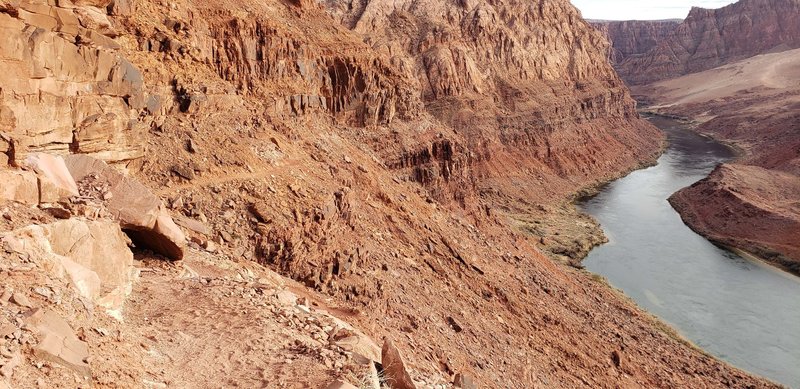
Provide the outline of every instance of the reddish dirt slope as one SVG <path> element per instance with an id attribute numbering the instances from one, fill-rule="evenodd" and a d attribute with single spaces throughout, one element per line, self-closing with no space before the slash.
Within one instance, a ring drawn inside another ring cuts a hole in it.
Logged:
<path id="1" fill-rule="evenodd" d="M 107 146 L 115 165 L 157 192 L 177 220 L 182 217 L 193 246 L 183 263 L 153 264 L 151 253 L 136 247 L 145 275 L 132 292 L 126 324 L 115 324 L 109 337 L 94 329 L 108 325 L 75 297 L 60 311 L 93 349 L 111 351 L 91 354 L 97 384 L 161 387 L 166 381 L 195 388 L 212 379 L 225 386 L 316 387 L 335 378 L 352 378 L 339 362 L 356 362 L 351 352 L 327 359 L 330 344 L 308 340 L 321 331 L 294 305 L 287 320 L 274 295 L 280 288 L 258 280 L 271 269 L 296 281 L 295 288 L 336 313 L 377 341 L 388 337 L 403 352 L 411 375 L 422 387 L 451 384 L 457 373 L 469 373 L 481 387 L 526 388 L 623 387 L 773 387 L 770 383 L 726 365 L 689 346 L 605 284 L 580 271 L 555 264 L 536 247 L 541 241 L 510 229 L 506 214 L 533 210 L 548 214 L 582 187 L 619 174 L 655 156 L 661 142 L 657 132 L 637 117 L 631 97 L 606 60 L 602 40 L 567 1 L 437 2 L 397 2 L 398 14 L 384 2 L 364 4 L 364 30 L 352 29 L 345 14 L 312 1 L 258 1 L 188 0 L 165 3 L 144 1 L 116 2 L 110 8 L 113 30 L 104 22 L 107 2 L 97 1 L 102 8 L 78 11 L 96 18 L 70 24 L 51 20 L 51 12 L 62 16 L 64 5 L 0 2 L 1 17 L 16 32 L 11 58 L 32 90 L 30 95 L 12 94 L 3 83 L 0 149 L 15 166 L 31 151 L 76 152 L 73 145 Z M 42 55 L 50 59 L 50 42 L 112 59 L 125 58 L 138 73 L 120 62 L 88 61 L 81 83 L 59 83 L 75 74 L 71 67 L 41 66 Z M 50 88 L 61 108 L 79 103 L 82 115 L 54 108 L 60 126 L 44 133 L 16 131 L 22 119 L 37 114 L 36 88 Z M 74 379 L 70 370 L 48 363 L 49 376 L 37 370 L 31 344 L 13 341 L 28 359 L 11 381 L 26 388 L 41 378 L 51 387 Z M 36 288 L 55 282 L 40 276 L 47 266 L 25 266 L 25 255 L 14 255 L 13 264 L 4 258 L 3 276 L 13 275 L 12 289 L 33 296 Z M 5 230 L 52 221 L 43 209 L 13 205 L 0 220 Z M 2 306 L 11 324 L 27 312 L 17 305 Z M 131 140 L 142 156 L 122 153 Z M 393 29 L 415 35 L 388 39 Z M 38 306 L 50 304 L 39 297 L 30 297 Z"/>

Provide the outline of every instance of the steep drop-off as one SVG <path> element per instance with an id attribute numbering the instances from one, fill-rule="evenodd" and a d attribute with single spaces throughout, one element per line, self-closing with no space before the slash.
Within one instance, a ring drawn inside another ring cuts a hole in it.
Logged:
<path id="1" fill-rule="evenodd" d="M 561 223 L 550 216 L 554 213 L 567 214 L 571 211 L 557 205 L 564 194 L 605 181 L 643 161 L 652 160 L 660 146 L 661 134 L 639 117 L 625 87 L 605 58 L 608 47 L 602 36 L 591 28 L 571 5 L 564 2 L 531 3 L 518 1 L 495 3 L 474 2 L 362 1 L 348 5 L 333 1 L 325 3 L 343 24 L 361 36 L 368 45 L 390 57 L 419 82 L 424 108 L 440 122 L 457 131 L 462 149 L 454 148 L 453 157 L 462 162 L 456 165 L 468 171 L 470 182 L 456 181 L 455 199 L 479 194 L 482 199 L 510 217 L 519 228 L 539 236 L 549 252 L 578 260 L 594 244 L 599 242 L 597 229 L 590 223 Z M 391 152 L 388 159 L 408 160 L 405 155 L 432 148 L 424 143 L 408 145 L 396 152 L 380 143 L 381 153 Z M 413 173 L 430 189 L 429 181 L 437 182 L 438 171 L 427 169 L 421 176 L 415 167 Z M 459 201 L 468 209 L 475 202 Z M 564 235 L 551 239 L 557 229 Z M 566 218 L 573 219 L 580 217 L 573 212 Z M 439 184 L 432 191 L 440 194 Z"/>
<path id="2" fill-rule="evenodd" d="M 706 70 L 722 65 L 761 54 L 783 51 L 800 47 L 800 0 L 741 0 L 734 4 L 718 9 L 693 8 L 684 21 L 646 53 L 631 56 L 615 65 L 624 81 L 632 85 L 644 84 Z M 624 42 L 629 32 L 625 32 L 621 37 Z M 611 40 L 620 38 L 612 35 Z"/>
<path id="3" fill-rule="evenodd" d="M 353 3 L 348 10 L 311 1 L 262 1 L 184 0 L 168 2 L 95 0 L 82 2 L 0 1 L 0 12 L 17 44 L 0 47 L 3 61 L 17 63 L 20 77 L 0 78 L 3 97 L 1 147 L 11 164 L 1 173 L 25 180 L 2 210 L 2 328 L 10 351 L 3 354 L 3 379 L 16 387 L 90 385 L 101 387 L 200 387 L 212 381 L 220 386 L 321 387 L 338 378 L 357 383 L 357 372 L 381 368 L 385 376 L 413 379 L 420 388 L 476 382 L 479 387 L 529 388 L 773 386 L 695 350 L 612 289 L 583 272 L 555 264 L 536 247 L 540 241 L 511 229 L 505 215 L 539 209 L 543 215 L 581 188 L 617 175 L 653 157 L 660 145 L 659 133 L 637 116 L 630 95 L 605 58 L 606 44 L 567 1 L 439 2 Z M 44 203 L 36 184 L 49 182 L 21 161 L 35 151 L 66 153 L 91 152 L 155 191 L 191 242 L 182 262 L 172 263 L 140 246 L 133 250 L 142 281 L 132 286 L 119 323 L 69 288 L 65 274 L 50 267 L 52 257 L 72 267 L 71 259 L 50 256 L 47 235 L 31 235 L 62 218 L 78 226 L 98 219 L 121 237 L 107 206 L 117 197 L 90 173 L 79 180 L 79 196 Z M 89 97 L 88 119 L 64 108 L 35 130 L 62 135 L 54 140 L 36 138 L 20 118 L 36 115 L 51 95 L 68 108 Z M 51 333 L 37 307 L 57 312 L 60 343 L 47 354 L 41 337 Z M 77 50 L 88 64 L 73 70 L 54 60 L 35 72 L 37 62 Z M 89 126 L 98 151 L 81 150 L 83 128 L 94 120 L 123 124 Z M 32 44 L 38 37 L 64 41 L 54 53 Z M 68 31 L 59 14 L 91 15 Z M 64 346 L 80 358 L 58 359 Z M 371 345 L 389 339 L 382 352 Z M 266 268 L 295 280 L 285 282 Z M 289 285 L 301 298 L 284 294 Z M 131 146 L 140 154 L 119 153 Z"/>

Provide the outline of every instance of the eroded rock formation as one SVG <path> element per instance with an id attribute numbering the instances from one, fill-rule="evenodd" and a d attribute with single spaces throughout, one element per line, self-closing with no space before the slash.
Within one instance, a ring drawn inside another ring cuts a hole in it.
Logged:
<path id="1" fill-rule="evenodd" d="M 647 53 L 654 48 L 673 33 L 683 20 L 666 20 L 644 21 L 630 20 L 632 21 L 591 21 L 591 24 L 605 34 L 612 45 L 610 55 L 611 62 L 618 65 L 631 56 L 642 55 Z"/>
<path id="2" fill-rule="evenodd" d="M 146 104 L 141 72 L 120 54 L 120 46 L 113 38 L 119 35 L 108 18 L 105 9 L 91 4 L 73 5 L 69 3 L 23 1 L 3 3 L 4 12 L 0 12 L 0 34 L 4 37 L 0 52 L 4 73 L 0 85 L 0 149 L 11 164 L 18 164 L 29 152 L 44 151 L 65 153 L 70 152 L 86 153 L 110 161 L 126 161 L 144 156 L 141 140 L 143 126 L 138 117 Z"/>
<path id="3" fill-rule="evenodd" d="M 734 4 L 718 9 L 693 8 L 685 20 L 654 47 L 646 53 L 629 57 L 617 63 L 616 67 L 624 80 L 631 84 L 644 84 L 711 69 L 721 65 L 765 53 L 783 51 L 800 47 L 800 2 L 796 0 L 742 0 Z M 621 40 L 626 40 L 624 33 Z"/>
<path id="4" fill-rule="evenodd" d="M 418 181 L 440 193 L 443 187 L 441 181 L 458 183 L 445 194 L 461 201 L 471 195 L 463 190 L 473 186 L 486 197 L 492 197 L 495 190 L 518 198 L 547 197 L 545 193 L 529 186 L 545 175 L 554 186 L 582 187 L 611 172 L 625 169 L 626 161 L 647 159 L 657 148 L 658 133 L 639 118 L 623 85 L 605 59 L 606 44 L 602 36 L 587 25 L 573 7 L 565 2 L 533 2 L 509 1 L 500 3 L 462 2 L 458 3 L 363 1 L 348 7 L 338 1 L 325 3 L 341 22 L 363 37 L 364 41 L 390 57 L 418 81 L 426 110 L 439 120 L 457 131 L 457 135 L 443 133 L 423 138 L 424 142 L 405 146 L 400 150 L 387 149 L 381 143 L 379 152 L 387 154 L 392 166 L 404 169 Z M 516 177 L 512 186 L 507 177 Z"/>
<path id="5" fill-rule="evenodd" d="M 141 71 L 143 103 L 124 107 L 143 131 L 133 138 L 146 156 L 104 166 L 98 175 L 77 173 L 79 190 L 117 217 L 125 208 L 112 206 L 116 197 L 147 206 L 130 217 L 150 225 L 162 199 L 191 239 L 182 261 L 168 262 L 137 245 L 136 258 L 144 277 L 128 301 L 123 325 L 94 314 L 61 280 L 46 273 L 40 256 L 5 249 L 10 276 L 1 295 L 21 296 L 1 317 L 11 323 L 15 361 L 38 361 L 23 345 L 35 343 L 35 334 L 18 324 L 23 312 L 41 306 L 54 307 L 91 344 L 89 366 L 98 386 L 201 386 L 225 376 L 225 384 L 253 387 L 290 383 L 319 388 L 333 381 L 354 382 L 360 372 L 375 369 L 376 351 L 360 337 L 389 340 L 403 357 L 403 380 L 418 388 L 471 382 L 481 387 L 724 386 L 772 386 L 685 346 L 605 285 L 577 270 L 560 266 L 539 252 L 540 239 L 521 234 L 507 215 L 548 215 L 579 189 L 617 175 L 653 157 L 660 145 L 658 133 L 638 117 L 631 96 L 606 60 L 607 45 L 567 1 L 435 2 L 354 2 L 350 6 L 306 1 L 179 0 L 170 2 L 118 1 L 77 6 L 104 14 L 117 34 L 102 22 L 87 28 L 120 45 L 114 50 Z M 0 224 L 10 231 L 72 215 L 11 201 L 0 207 Z M 39 378 L 54 387 L 74 385 L 74 373 L 14 363 L 13 384 L 32 387 Z M 0 147 L 13 162 L 19 160 L 17 126 L 4 128 Z M 154 193 L 111 190 L 132 176 Z M 36 292 L 48 284 L 61 292 L 65 303 L 56 305 Z M 23 8 L 4 4 L 2 13 L 17 22 Z M 52 146 L 63 155 L 82 150 Z M 115 151 L 119 143 L 109 142 L 103 147 Z"/>

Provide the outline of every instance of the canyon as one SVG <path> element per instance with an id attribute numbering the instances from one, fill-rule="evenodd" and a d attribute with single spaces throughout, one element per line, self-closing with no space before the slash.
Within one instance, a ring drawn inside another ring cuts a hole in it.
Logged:
<path id="1" fill-rule="evenodd" d="M 264 1 L 0 0 L 0 59 L 6 71 L 0 78 L 0 276 L 3 280 L 0 296 L 0 387 L 199 387 L 212 382 L 221 386 L 368 388 L 779 387 L 705 354 L 574 261 L 602 239 L 594 222 L 577 214 L 571 199 L 631 170 L 653 162 L 663 147 L 664 136 L 637 113 L 634 99 L 608 60 L 609 42 L 567 1 L 352 1 L 270 0 Z"/>
<path id="2" fill-rule="evenodd" d="M 673 27 L 670 21 L 598 23 L 600 27 L 606 31 L 611 41 L 616 42 L 614 52 L 631 53 L 620 57 L 614 65 L 621 77 L 630 85 L 641 85 L 703 71 L 758 55 L 800 48 L 800 2 L 793 0 L 743 0 L 719 9 L 709 9 L 694 7 L 680 24 Z"/>
<path id="3" fill-rule="evenodd" d="M 739 148 L 742 156 L 733 163 L 723 165 L 712 173 L 710 177 L 674 195 L 670 200 L 691 227 L 716 242 L 746 251 L 797 274 L 800 261 L 800 214 L 796 205 L 800 195 L 800 121 L 792 108 L 800 102 L 797 78 L 800 61 L 800 49 L 783 52 L 758 56 L 707 71 L 645 86 L 637 90 L 652 100 L 648 110 L 692 118 L 698 131 L 729 142 Z"/>
<path id="4" fill-rule="evenodd" d="M 744 0 L 716 10 L 693 8 L 686 19 L 656 43 L 640 31 L 660 31 L 664 22 L 612 22 L 595 24 L 623 51 L 631 47 L 638 47 L 638 52 L 615 62 L 614 66 L 628 83 L 645 111 L 685 119 L 699 132 L 729 143 L 741 153 L 738 159 L 715 170 L 710 177 L 673 195 L 670 200 L 689 226 L 716 243 L 745 251 L 789 271 L 798 273 L 800 232 L 797 202 L 800 198 L 798 162 L 800 135 L 795 107 L 798 103 L 798 52 L 800 1 L 781 1 Z"/>
<path id="5" fill-rule="evenodd" d="M 591 24 L 603 33 L 612 44 L 609 58 L 613 64 L 620 64 L 630 57 L 645 55 L 669 37 L 684 20 L 625 21 L 611 21 L 591 20 Z"/>

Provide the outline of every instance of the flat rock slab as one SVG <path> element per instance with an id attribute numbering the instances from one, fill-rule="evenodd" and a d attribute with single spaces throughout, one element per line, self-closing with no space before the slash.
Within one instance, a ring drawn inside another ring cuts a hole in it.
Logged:
<path id="1" fill-rule="evenodd" d="M 88 156 L 75 154 L 67 156 L 65 160 L 67 167 L 77 183 L 90 176 L 96 177 L 96 182 L 102 182 L 108 185 L 111 196 L 106 202 L 106 206 L 109 211 L 120 223 L 123 229 L 138 246 L 148 248 L 171 259 L 178 260 L 183 258 L 186 242 L 185 236 L 164 207 L 160 199 L 153 194 L 149 189 L 134 179 L 125 176 L 104 162 Z"/>
<path id="2" fill-rule="evenodd" d="M 385 382 L 393 389 L 417 389 L 407 370 L 404 362 L 399 350 L 393 344 L 389 339 L 386 339 L 382 349 L 382 364 Z"/>
<path id="3" fill-rule="evenodd" d="M 53 311 L 42 309 L 38 309 L 31 312 L 25 319 L 27 325 L 40 335 L 42 341 L 34 347 L 34 354 L 38 357 L 67 367 L 82 375 L 87 376 L 91 375 L 90 366 L 86 361 L 89 356 L 89 349 L 88 344 L 78 339 L 70 325 L 60 316 Z"/>

